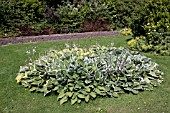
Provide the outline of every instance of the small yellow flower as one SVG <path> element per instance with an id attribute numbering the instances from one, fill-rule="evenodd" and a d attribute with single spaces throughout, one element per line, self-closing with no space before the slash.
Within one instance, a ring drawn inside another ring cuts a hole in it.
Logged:
<path id="1" fill-rule="evenodd" d="M 20 75 L 16 77 L 17 83 L 20 83 L 23 77 L 23 75 Z"/>

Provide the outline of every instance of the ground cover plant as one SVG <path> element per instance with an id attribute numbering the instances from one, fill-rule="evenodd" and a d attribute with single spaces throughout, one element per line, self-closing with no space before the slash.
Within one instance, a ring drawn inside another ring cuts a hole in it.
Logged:
<path id="1" fill-rule="evenodd" d="M 45 55 L 42 56 L 33 62 L 30 55 L 29 57 L 30 61 L 26 66 L 21 66 L 16 78 L 17 82 L 21 84 L 32 92 L 40 92 L 44 93 L 44 96 L 52 92 L 58 93 L 57 100 L 60 100 L 60 105 L 70 100 L 72 105 L 77 102 L 79 103 L 84 99 L 87 103 L 91 98 L 95 98 L 98 96 L 118 97 L 119 94 L 132 92 L 130 93 L 136 94 L 140 91 L 147 90 L 152 90 L 154 86 L 158 86 L 163 80 L 162 73 L 158 68 L 158 64 L 154 63 L 148 58 L 140 54 L 136 51 L 130 51 L 129 49 L 121 48 L 116 48 L 112 46 L 104 47 L 106 46 L 94 45 L 89 48 L 78 48 L 75 44 L 73 48 L 66 44 L 67 48 L 60 51 L 52 50 L 46 51 Z M 31 50 L 28 50 L 29 55 Z M 33 55 L 35 51 L 33 48 Z"/>
<path id="2" fill-rule="evenodd" d="M 46 49 L 52 48 L 59 51 L 64 49 L 64 45 L 67 41 L 59 41 L 57 42 L 43 42 L 39 43 L 19 44 L 15 45 L 11 44 L 7 46 L 0 47 L 0 70 L 1 68 L 0 75 L 0 89 L 1 87 L 0 96 L 0 111 L 3 112 L 26 112 L 24 113 L 35 112 L 64 113 L 84 113 L 82 112 L 93 113 L 97 112 L 106 113 L 112 113 L 113 111 L 117 113 L 128 113 L 159 112 L 169 112 L 170 108 L 169 104 L 170 100 L 170 88 L 169 90 L 170 79 L 169 72 L 170 74 L 169 65 L 170 61 L 168 56 L 155 56 L 151 54 L 145 53 L 141 53 L 146 56 L 152 58 L 152 61 L 157 62 L 159 65 L 161 70 L 165 73 L 163 77 L 165 82 L 164 82 L 158 87 L 153 90 L 155 91 L 146 91 L 142 92 L 137 95 L 129 94 L 124 94 L 117 98 L 96 98 L 95 100 L 91 101 L 87 104 L 82 101 L 80 104 L 70 105 L 70 102 L 60 106 L 58 101 L 57 103 L 57 96 L 53 94 L 44 98 L 42 94 L 31 93 L 27 90 L 28 89 L 24 90 L 23 86 L 16 84 L 15 80 L 17 71 L 20 66 L 25 64 L 26 54 L 26 48 L 31 48 L 35 46 L 37 47 L 37 53 L 42 53 Z M 96 41 L 101 45 L 107 46 L 109 42 L 114 42 L 115 47 L 123 46 L 127 48 L 126 40 L 131 37 L 125 37 L 120 36 L 116 37 L 105 37 L 95 38 L 81 39 L 80 42 L 81 47 L 87 48 L 91 45 L 96 44 Z M 35 54 L 37 59 L 40 54 Z M 69 41 L 72 42 L 74 41 Z"/>

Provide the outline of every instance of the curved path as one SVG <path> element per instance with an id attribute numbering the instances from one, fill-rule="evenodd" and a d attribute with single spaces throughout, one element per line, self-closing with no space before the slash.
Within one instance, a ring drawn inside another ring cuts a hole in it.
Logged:
<path id="1" fill-rule="evenodd" d="M 50 41 L 57 40 L 65 40 L 70 39 L 85 38 L 95 37 L 102 36 L 116 36 L 120 35 L 120 32 L 116 31 L 103 31 L 99 32 L 93 32 L 77 33 L 61 34 L 46 35 L 36 36 L 25 36 L 21 37 L 7 38 L 0 38 L 0 46 L 6 45 L 10 43 L 14 44 L 17 43 L 21 43 L 36 42 Z"/>

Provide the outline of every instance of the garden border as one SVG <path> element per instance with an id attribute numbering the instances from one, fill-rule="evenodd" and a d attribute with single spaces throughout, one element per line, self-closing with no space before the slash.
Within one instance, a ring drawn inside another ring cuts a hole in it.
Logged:
<path id="1" fill-rule="evenodd" d="M 44 35 L 36 36 L 23 36 L 19 37 L 5 38 L 0 38 L 0 46 L 4 46 L 10 44 L 10 43 L 14 44 L 21 43 L 36 42 L 52 41 L 57 40 L 67 40 L 72 39 L 85 38 L 89 38 L 103 36 L 117 36 L 121 35 L 119 31 L 101 31 L 99 32 L 91 32 L 77 33 L 61 34 Z"/>

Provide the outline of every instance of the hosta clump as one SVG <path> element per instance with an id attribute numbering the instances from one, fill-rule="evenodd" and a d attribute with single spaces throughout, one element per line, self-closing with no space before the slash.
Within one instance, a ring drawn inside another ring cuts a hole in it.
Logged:
<path id="1" fill-rule="evenodd" d="M 17 82 L 27 88 L 32 92 L 43 92 L 45 97 L 49 93 L 53 92 L 57 95 L 57 99 L 60 100 L 60 105 L 70 100 L 71 104 L 78 103 L 82 101 L 89 102 L 90 99 L 94 99 L 97 97 L 104 97 L 102 96 L 111 97 L 118 97 L 119 94 L 126 93 L 131 93 L 136 94 L 140 91 L 147 90 L 152 90 L 154 86 L 159 85 L 163 80 L 162 76 L 163 74 L 158 68 L 158 64 L 151 61 L 151 59 L 144 56 L 139 53 L 125 48 L 108 47 L 96 45 L 87 49 L 77 48 L 78 47 L 68 48 L 64 49 L 60 51 L 54 50 L 50 50 L 46 55 L 38 57 L 40 58 L 30 63 L 25 66 L 21 66 L 16 78 Z"/>

